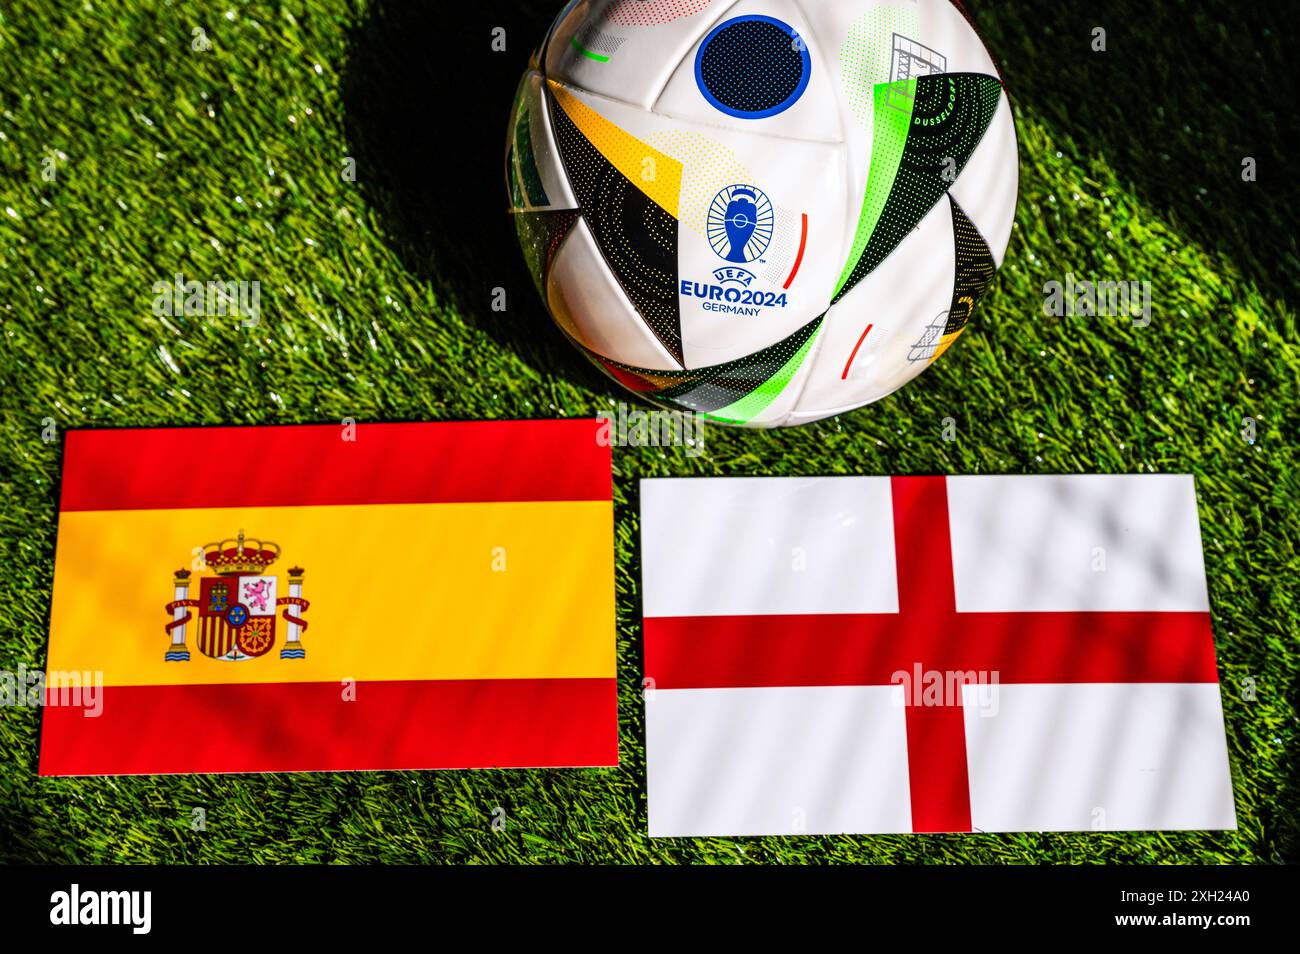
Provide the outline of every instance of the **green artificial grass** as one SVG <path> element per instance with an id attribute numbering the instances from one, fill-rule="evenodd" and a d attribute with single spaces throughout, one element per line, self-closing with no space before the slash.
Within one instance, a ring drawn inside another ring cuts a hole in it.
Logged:
<path id="1" fill-rule="evenodd" d="M 671 447 L 615 450 L 621 764 L 618 769 L 67 779 L 37 779 L 38 711 L 0 709 L 0 861 L 84 862 L 1274 862 L 1297 859 L 1297 497 L 1295 418 L 1300 413 L 1294 179 L 1295 19 L 1282 4 L 974 1 L 968 4 L 1004 72 L 1019 126 L 1020 204 L 1006 264 L 964 336 L 923 376 L 882 402 L 828 422 L 770 433 L 708 427 L 701 457 Z M 0 669 L 44 666 L 62 442 L 41 439 L 48 420 L 57 428 L 583 416 L 631 399 L 586 363 L 551 324 L 531 287 L 507 217 L 501 158 L 514 83 L 560 2 L 436 4 L 414 0 L 190 3 L 6 0 L 0 18 Z M 1191 472 L 1197 479 L 1239 831 L 651 840 L 646 835 L 644 732 L 641 708 L 637 478 L 663 475 L 1012 473 Z M 153 284 L 185 278 L 261 281 L 262 323 L 154 317 Z M 1075 277 L 1152 282 L 1153 323 L 1042 315 L 1043 284 Z M 1241 181 L 1242 157 L 1257 159 L 1258 182 Z M 1093 26 L 1107 29 L 1107 53 L 1091 51 Z M 1242 440 L 1243 417 L 1256 419 L 1255 444 Z M 192 830 L 193 808 L 206 810 L 206 831 Z M 506 51 L 493 51 L 493 28 L 505 29 Z M 492 310 L 495 288 L 506 289 L 506 311 Z M 504 832 L 491 826 L 496 807 L 506 809 Z M 199 27 L 212 48 L 193 49 Z M 958 439 L 941 439 L 950 416 Z"/>

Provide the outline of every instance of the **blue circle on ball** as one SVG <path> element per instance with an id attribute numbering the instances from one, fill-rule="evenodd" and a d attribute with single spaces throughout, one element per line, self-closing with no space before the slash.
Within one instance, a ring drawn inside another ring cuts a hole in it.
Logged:
<path id="1" fill-rule="evenodd" d="M 725 114 L 742 119 L 761 119 L 779 114 L 797 102 L 807 88 L 811 75 L 811 59 L 806 43 L 794 28 L 781 20 L 763 15 L 747 15 L 725 21 L 712 30 L 701 45 L 695 60 L 695 75 L 698 88 L 712 106 Z"/>

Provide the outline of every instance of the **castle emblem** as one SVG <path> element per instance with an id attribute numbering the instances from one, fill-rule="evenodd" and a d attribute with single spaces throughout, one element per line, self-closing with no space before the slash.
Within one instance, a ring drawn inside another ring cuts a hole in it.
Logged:
<path id="1" fill-rule="evenodd" d="M 195 619 L 191 609 L 199 610 L 194 642 L 201 654 L 224 661 L 243 661 L 266 655 L 275 645 L 277 608 L 283 607 L 282 617 L 286 624 L 285 640 L 280 652 L 280 659 L 305 659 L 301 636 L 308 624 L 298 614 L 306 611 L 310 603 L 302 597 L 303 568 L 294 566 L 287 571 L 288 595 L 279 595 L 277 576 L 265 572 L 281 555 L 277 543 L 247 538 L 241 529 L 237 537 L 202 545 L 204 567 L 213 574 L 198 577 L 198 599 L 190 598 L 191 570 L 180 569 L 174 573 L 174 599 L 164 607 L 174 618 L 164 627 L 172 642 L 165 656 L 166 661 L 190 661 L 186 628 Z"/>

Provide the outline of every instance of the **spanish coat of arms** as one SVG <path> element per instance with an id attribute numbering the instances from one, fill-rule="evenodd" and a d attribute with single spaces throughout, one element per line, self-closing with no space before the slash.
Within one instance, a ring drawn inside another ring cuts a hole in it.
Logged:
<path id="1" fill-rule="evenodd" d="M 203 655 L 223 661 L 244 661 L 266 655 L 276 645 L 276 609 L 281 608 L 286 627 L 285 641 L 280 651 L 280 659 L 305 659 L 301 636 L 309 624 L 297 614 L 305 612 L 310 603 L 302 597 L 304 569 L 294 566 L 287 573 L 287 594 L 281 595 L 278 578 L 266 572 L 281 554 L 277 543 L 247 538 L 242 529 L 237 536 L 201 546 L 203 564 L 212 574 L 198 577 L 198 598 L 191 598 L 191 571 L 184 569 L 174 572 L 174 599 L 164 607 L 174 618 L 164 627 L 172 640 L 164 659 L 179 662 L 191 659 L 186 637 L 194 616 L 190 609 L 199 610 L 193 641 Z"/>

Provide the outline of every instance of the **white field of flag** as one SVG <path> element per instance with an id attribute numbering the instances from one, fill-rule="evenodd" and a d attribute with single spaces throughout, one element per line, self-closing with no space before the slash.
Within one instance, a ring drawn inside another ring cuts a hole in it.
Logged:
<path id="1" fill-rule="evenodd" d="M 644 609 L 649 833 L 653 836 L 715 836 L 964 831 L 1234 829 L 1236 821 L 1193 482 L 1189 475 L 651 479 L 640 482 Z"/>

